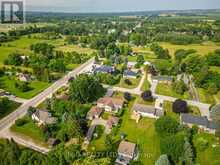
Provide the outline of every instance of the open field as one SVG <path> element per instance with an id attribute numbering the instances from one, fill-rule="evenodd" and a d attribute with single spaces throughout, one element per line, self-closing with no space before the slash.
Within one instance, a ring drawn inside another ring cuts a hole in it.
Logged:
<path id="1" fill-rule="evenodd" d="M 10 79 L 6 76 L 5 76 L 1 78 L 0 77 L 1 84 L 1 88 L 15 95 L 15 96 L 27 99 L 29 99 L 36 95 L 48 87 L 51 84 L 47 83 L 38 81 L 32 81 L 29 85 L 32 89 L 30 91 L 26 92 L 22 92 L 18 89 L 15 86 L 16 80 L 12 79 Z"/>
<path id="2" fill-rule="evenodd" d="M 206 42 L 201 44 L 197 44 L 183 45 L 176 45 L 165 42 L 166 43 L 161 42 L 163 43 L 159 43 L 163 48 L 168 49 L 171 55 L 173 56 L 176 50 L 181 49 L 189 50 L 190 49 L 194 49 L 196 50 L 198 54 L 205 55 L 211 52 L 213 52 L 217 49 L 220 49 L 220 44 L 218 44 L 211 42 Z"/>
<path id="3" fill-rule="evenodd" d="M 177 94 L 174 90 L 173 92 L 172 86 L 168 84 L 163 83 L 159 83 L 157 86 L 156 91 L 157 94 L 168 96 L 174 97 L 182 99 L 190 99 L 190 96 L 188 92 L 185 92 L 184 95 Z"/>
<path id="4" fill-rule="evenodd" d="M 55 49 L 60 51 L 67 52 L 73 52 L 74 51 L 79 53 L 83 53 L 90 54 L 94 52 L 95 52 L 95 50 L 88 48 L 84 48 L 77 45 L 69 45 L 63 46 L 63 45 L 58 47 Z"/>
<path id="5" fill-rule="evenodd" d="M 9 108 L 5 109 L 2 110 L 4 111 L 0 113 L 0 119 L 4 118 L 6 116 L 15 110 L 20 106 L 20 104 L 12 101 L 10 101 L 10 103 Z"/>

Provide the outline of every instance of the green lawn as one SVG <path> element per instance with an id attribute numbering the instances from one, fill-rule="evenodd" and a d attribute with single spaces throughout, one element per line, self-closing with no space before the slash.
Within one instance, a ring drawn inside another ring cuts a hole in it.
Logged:
<path id="1" fill-rule="evenodd" d="M 45 142 L 43 141 L 45 141 L 45 137 L 42 129 L 35 123 L 34 123 L 30 117 L 25 116 L 24 119 L 28 120 L 27 121 L 27 123 L 22 126 L 16 126 L 15 124 L 10 128 L 12 132 L 13 132 L 27 139 L 31 139 L 30 140 L 35 142 L 41 145 L 46 146 L 47 146 Z"/>
<path id="2" fill-rule="evenodd" d="M 163 83 L 159 83 L 157 86 L 156 91 L 156 93 L 162 95 L 169 96 L 177 98 L 186 99 L 191 99 L 191 98 L 188 92 L 185 92 L 184 95 L 177 94 L 176 92 L 172 90 L 172 85 L 167 84 Z"/>
<path id="3" fill-rule="evenodd" d="M 1 78 L 0 77 L 1 84 L 1 88 L 2 88 L 7 91 L 15 95 L 15 96 L 27 99 L 29 99 L 33 97 L 48 87 L 49 87 L 50 84 L 48 83 L 37 81 L 32 81 L 29 86 L 32 88 L 31 90 L 27 92 L 23 92 L 16 88 L 15 86 L 16 80 L 12 79 L 10 79 L 6 76 L 5 76 Z"/>
<path id="4" fill-rule="evenodd" d="M 128 78 L 132 83 L 131 85 L 126 84 L 124 81 L 126 78 L 121 78 L 120 83 L 115 86 L 125 88 L 131 89 L 135 88 L 139 85 L 141 78 Z"/>
<path id="5" fill-rule="evenodd" d="M 207 91 L 201 88 L 198 88 L 197 90 L 199 94 L 199 98 L 201 102 L 212 104 L 215 104 L 215 100 L 214 100 L 213 96 L 208 93 L 207 92 Z"/>
<path id="6" fill-rule="evenodd" d="M 2 113 L 0 113 L 0 119 L 4 118 L 6 116 L 15 110 L 20 106 L 20 104 L 12 101 L 10 101 L 10 104 L 8 109 L 3 109 L 4 112 Z"/>
<path id="7" fill-rule="evenodd" d="M 142 92 L 143 91 L 149 90 L 151 86 L 150 83 L 146 77 L 144 81 L 144 82 L 141 88 Z"/>
<path id="8" fill-rule="evenodd" d="M 155 121 L 154 119 L 145 118 L 141 119 L 139 123 L 137 124 L 134 120 L 130 119 L 132 111 L 131 108 L 132 105 L 130 103 L 129 108 L 131 110 L 126 110 L 122 119 L 122 122 L 121 127 L 119 132 L 122 132 L 126 134 L 126 140 L 136 143 L 138 145 L 140 153 L 139 160 L 144 164 L 154 164 L 155 162 L 158 158 L 160 154 L 159 139 L 158 135 L 156 134 L 154 125 Z"/>
<path id="9" fill-rule="evenodd" d="M 193 138 L 193 142 L 196 149 L 197 156 L 196 157 L 196 161 L 198 164 L 205 165 L 219 165 L 220 163 L 220 156 L 219 158 L 220 153 L 220 149 L 219 140 L 213 135 L 205 133 L 200 133 L 194 136 L 196 137 Z M 200 149 L 200 141 L 204 141 L 208 142 L 207 150 L 206 148 L 204 151 Z M 216 146 L 213 146 L 214 145 Z"/>
<path id="10" fill-rule="evenodd" d="M 89 150 L 92 151 L 105 151 L 106 150 L 105 139 L 106 134 L 104 132 L 104 128 L 105 127 L 101 126 L 103 131 L 101 135 L 98 139 L 93 139 L 90 144 L 89 146 Z"/>

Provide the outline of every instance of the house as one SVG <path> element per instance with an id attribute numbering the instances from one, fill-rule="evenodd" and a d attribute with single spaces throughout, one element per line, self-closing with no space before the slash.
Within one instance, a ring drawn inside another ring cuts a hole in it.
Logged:
<path id="1" fill-rule="evenodd" d="M 137 63 L 138 62 L 127 62 L 127 68 L 130 69 L 134 68 Z"/>
<path id="2" fill-rule="evenodd" d="M 96 118 L 99 118 L 101 115 L 103 111 L 102 109 L 97 107 L 98 106 L 93 106 L 87 114 L 87 117 L 85 117 L 89 120 L 92 120 Z"/>
<path id="3" fill-rule="evenodd" d="M 152 76 L 152 80 L 154 81 L 155 80 L 159 82 L 159 83 L 163 83 L 170 84 L 173 82 L 173 77 L 171 76 Z"/>
<path id="4" fill-rule="evenodd" d="M 164 100 L 162 99 L 156 99 L 155 104 L 155 109 L 159 111 L 163 111 L 163 106 Z"/>
<path id="5" fill-rule="evenodd" d="M 97 73 L 110 73 L 111 74 L 115 72 L 115 68 L 110 66 L 105 66 L 103 65 L 99 67 L 94 69 L 94 72 Z"/>
<path id="6" fill-rule="evenodd" d="M 111 89 L 107 89 L 107 93 L 106 91 L 105 97 L 112 97 L 114 93 L 115 92 Z"/>
<path id="7" fill-rule="evenodd" d="M 133 109 L 132 107 L 134 115 L 141 116 L 139 117 L 143 116 L 142 117 L 157 118 L 156 119 L 164 115 L 164 110 L 162 109 L 156 109 L 155 107 L 147 105 L 139 104 L 134 104 Z"/>
<path id="8" fill-rule="evenodd" d="M 97 102 L 97 107 L 101 108 L 108 112 L 117 113 L 122 107 L 123 109 L 124 101 L 124 100 L 112 98 L 110 97 L 102 97 L 104 98 L 100 98 Z"/>
<path id="9" fill-rule="evenodd" d="M 130 70 L 125 70 L 123 74 L 123 77 L 128 78 L 137 78 L 138 73 L 137 75 L 137 73 Z"/>
<path id="10" fill-rule="evenodd" d="M 129 165 L 131 161 L 137 158 L 138 156 L 138 152 L 137 145 L 133 143 L 125 141 L 122 141 L 119 145 L 118 151 L 118 155 L 117 158 L 115 162 L 116 165 Z"/>
<path id="11" fill-rule="evenodd" d="M 208 131 L 209 133 L 213 133 L 214 134 L 218 128 L 220 126 L 215 122 L 210 120 L 209 121 L 207 117 L 196 116 L 189 114 L 181 114 L 180 117 L 180 121 L 183 125 L 187 125 L 188 127 L 192 128 L 193 125 L 197 125 L 201 130 Z"/>
<path id="12" fill-rule="evenodd" d="M 17 75 L 18 80 L 23 82 L 27 82 L 31 81 L 31 77 L 27 74 L 19 73 Z"/>
<path id="13" fill-rule="evenodd" d="M 107 121 L 106 126 L 107 124 L 108 129 L 112 129 L 113 127 L 118 125 L 119 121 L 119 118 L 117 117 L 111 116 Z"/>
<path id="14" fill-rule="evenodd" d="M 37 109 L 32 115 L 32 120 L 37 121 L 39 125 L 51 124 L 55 124 L 57 122 L 57 118 L 53 117 L 52 118 L 51 112 L 50 114 L 47 110 L 43 110 Z"/>
<path id="15" fill-rule="evenodd" d="M 214 121 L 220 121 L 220 104 L 216 104 L 218 105 L 213 106 L 210 111 L 210 119 L 212 119 Z"/>

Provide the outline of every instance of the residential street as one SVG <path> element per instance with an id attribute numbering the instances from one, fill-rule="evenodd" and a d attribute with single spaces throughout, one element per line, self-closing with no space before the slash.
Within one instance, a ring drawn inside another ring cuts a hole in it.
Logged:
<path id="1" fill-rule="evenodd" d="M 70 77 L 73 77 L 81 73 L 82 73 L 90 68 L 91 68 L 94 63 L 94 58 L 91 59 L 77 68 L 71 72 L 67 73 L 69 74 L 65 76 L 57 81 L 48 88 L 33 98 L 27 101 L 22 105 L 15 111 L 10 114 L 4 118 L 0 121 L 0 136 L 2 136 L 6 138 L 11 138 L 15 139 L 18 143 L 26 146 L 29 147 L 31 146 L 31 148 L 40 152 L 41 152 L 41 150 L 38 145 L 37 145 L 33 143 L 24 141 L 22 143 L 21 140 L 13 136 L 11 135 L 13 134 L 7 134 L 8 131 L 7 131 L 13 124 L 17 119 L 22 117 L 26 114 L 27 110 L 30 106 L 36 107 L 37 106 L 41 103 L 47 98 L 52 96 L 52 94 L 56 92 L 58 89 L 67 84 Z"/>

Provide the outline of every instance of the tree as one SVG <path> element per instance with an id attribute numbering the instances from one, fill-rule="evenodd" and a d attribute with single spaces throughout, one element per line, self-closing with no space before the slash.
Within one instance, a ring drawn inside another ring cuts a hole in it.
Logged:
<path id="1" fill-rule="evenodd" d="M 80 160 L 75 161 L 73 164 L 74 165 L 96 165 L 94 164 L 101 165 L 110 165 L 111 163 L 111 162 L 110 158 L 96 158 L 90 157 L 86 157 Z"/>
<path id="2" fill-rule="evenodd" d="M 144 64 L 145 60 L 143 55 L 138 55 L 137 58 L 137 63 L 141 65 Z"/>
<path id="3" fill-rule="evenodd" d="M 216 104 L 218 105 L 215 105 L 211 108 L 210 113 L 210 118 L 216 122 L 220 122 L 220 104 Z"/>
<path id="4" fill-rule="evenodd" d="M 11 65 L 20 66 L 21 65 L 23 61 L 21 57 L 23 55 L 16 52 L 13 53 L 9 54 L 9 55 L 5 62 L 3 62 L 7 65 Z"/>
<path id="5" fill-rule="evenodd" d="M 183 164 L 187 165 L 191 165 L 193 164 L 193 160 L 194 156 L 192 147 L 188 140 L 185 138 L 185 142 L 183 148 L 183 154 L 181 158 L 181 160 L 183 163 Z"/>
<path id="6" fill-rule="evenodd" d="M 179 80 L 181 81 L 177 81 L 172 84 L 172 87 L 174 91 L 178 94 L 183 95 L 185 91 L 186 93 L 187 89 L 188 89 L 183 80 Z"/>
<path id="7" fill-rule="evenodd" d="M 30 90 L 32 88 L 29 87 L 29 83 L 27 82 L 23 82 L 19 81 L 21 82 L 16 82 L 15 85 L 15 87 L 23 92 L 26 92 Z"/>
<path id="8" fill-rule="evenodd" d="M 71 82 L 70 87 L 70 98 L 74 101 L 76 101 L 80 103 L 90 103 L 96 100 L 105 94 L 105 90 L 98 80 L 91 76 L 85 74 L 77 77 Z"/>
<path id="9" fill-rule="evenodd" d="M 179 163 L 179 160 L 183 154 L 184 139 L 185 135 L 179 134 L 180 135 L 169 136 L 161 138 L 160 145 L 161 153 L 163 154 L 167 154 L 167 155 L 171 160 L 171 161 L 175 162 L 176 165 L 178 161 Z"/>
<path id="10" fill-rule="evenodd" d="M 155 165 L 170 165 L 170 163 L 167 155 L 165 154 L 163 155 L 161 155 L 157 161 L 156 160 Z"/>
<path id="11" fill-rule="evenodd" d="M 175 100 L 175 101 L 172 106 L 173 112 L 178 113 L 187 113 L 188 111 L 188 109 L 187 102 L 183 100 L 179 99 Z"/>
<path id="12" fill-rule="evenodd" d="M 131 80 L 126 78 L 125 81 L 124 79 L 125 84 L 129 85 L 133 85 L 132 84 Z"/>
<path id="13" fill-rule="evenodd" d="M 179 124 L 176 120 L 168 116 L 164 116 L 162 117 L 157 120 L 156 120 L 155 124 L 156 132 L 161 135 L 170 135 L 174 134 L 178 132 Z"/>
<path id="14" fill-rule="evenodd" d="M 145 101 L 153 101 L 153 99 L 152 92 L 149 90 L 145 91 L 141 94 L 142 99 Z"/>
<path id="15" fill-rule="evenodd" d="M 130 93 L 126 92 L 125 91 L 124 96 L 125 100 L 130 101 L 132 100 L 132 95 Z"/>

